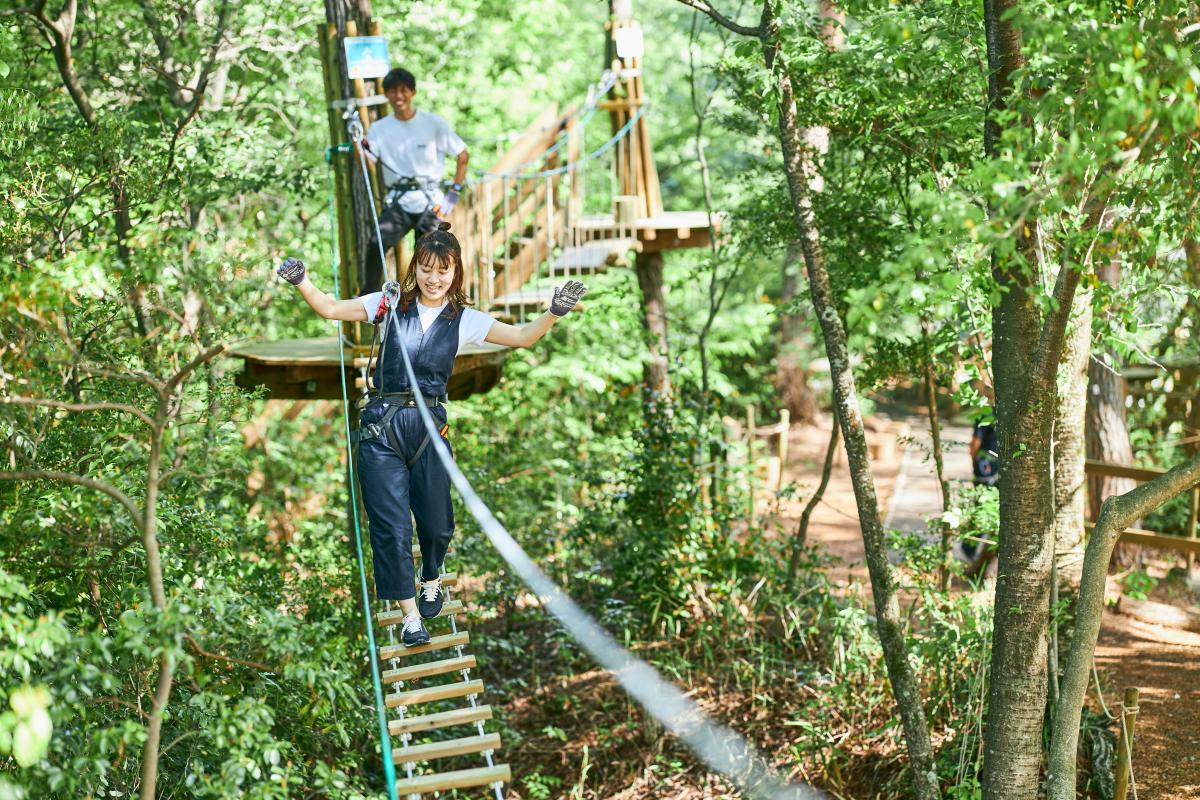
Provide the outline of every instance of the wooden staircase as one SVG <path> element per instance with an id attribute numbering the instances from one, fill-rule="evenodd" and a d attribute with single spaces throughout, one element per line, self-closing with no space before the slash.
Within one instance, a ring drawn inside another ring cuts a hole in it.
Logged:
<path id="1" fill-rule="evenodd" d="M 385 706 L 396 711 L 387 726 L 393 741 L 391 758 L 404 775 L 395 782 L 398 796 L 412 800 L 423 795 L 491 786 L 497 798 L 502 796 L 499 785 L 511 781 L 510 766 L 493 762 L 493 756 L 502 744 L 500 734 L 487 732 L 483 724 L 493 716 L 492 707 L 477 701 L 485 690 L 483 682 L 470 676 L 477 665 L 475 656 L 464 651 L 470 640 L 469 632 L 458 628 L 457 618 L 465 610 L 461 600 L 451 599 L 449 589 L 460 587 L 458 573 L 447 573 L 442 577 L 446 600 L 439 617 L 425 621 L 432 635 L 428 643 L 408 648 L 399 642 L 399 627 L 403 623 L 403 612 L 389 608 L 375 614 L 378 625 L 386 629 L 389 643 L 378 648 L 378 656 L 383 664 L 383 684 L 396 688 L 385 696 Z M 484 759 L 484 766 L 463 766 L 468 757 Z M 444 762 L 453 759 L 448 769 Z"/>

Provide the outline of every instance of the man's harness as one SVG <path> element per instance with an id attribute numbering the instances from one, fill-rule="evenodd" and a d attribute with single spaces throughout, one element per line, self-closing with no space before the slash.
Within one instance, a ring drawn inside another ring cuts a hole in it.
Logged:
<path id="1" fill-rule="evenodd" d="M 363 398 L 369 403 L 375 400 L 382 400 L 387 410 L 379 421 L 360 426 L 360 430 L 351 434 L 351 440 L 356 443 L 384 436 L 398 456 L 404 457 L 401 444 L 391 424 L 394 417 L 401 408 L 417 408 L 416 396 L 412 391 L 398 392 L 384 392 L 378 386 L 372 391 L 369 380 L 366 393 L 359 402 L 359 409 L 363 407 Z M 383 295 L 376 315 L 367 370 L 369 376 L 372 372 L 372 364 L 376 367 L 382 362 L 386 348 L 387 339 L 386 330 L 383 336 L 379 336 L 381 324 L 390 325 L 394 319 L 393 307 L 398 301 L 400 290 L 399 283 L 389 281 L 383 288 Z M 415 465 L 432 439 L 427 432 L 421 443 L 411 457 L 406 458 L 406 466 L 410 469 Z M 422 395 L 427 405 L 431 407 L 444 406 L 448 398 L 444 395 Z M 380 341 L 379 360 L 375 359 L 376 341 Z M 441 432 L 444 436 L 448 426 L 444 426 Z"/>

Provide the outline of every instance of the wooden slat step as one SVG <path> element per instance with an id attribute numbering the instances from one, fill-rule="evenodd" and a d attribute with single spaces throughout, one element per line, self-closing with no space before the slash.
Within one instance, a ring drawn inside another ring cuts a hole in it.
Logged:
<path id="1" fill-rule="evenodd" d="M 384 684 L 410 681 L 425 677 L 455 672 L 465 669 L 473 669 L 476 665 L 476 659 L 474 655 L 463 656 L 417 664 L 384 671 L 382 677 Z"/>
<path id="2" fill-rule="evenodd" d="M 378 624 L 382 626 L 399 625 L 403 623 L 405 614 L 401 609 L 397 608 L 392 610 L 379 612 L 376 614 Z M 438 615 L 438 618 L 455 615 L 463 611 L 463 606 L 462 601 L 456 600 L 451 600 L 445 602 L 441 611 Z"/>
<path id="3" fill-rule="evenodd" d="M 490 705 L 483 705 L 475 707 L 462 708 L 431 714 L 389 720 L 389 735 L 398 736 L 403 733 L 410 733 L 437 729 L 459 725 L 463 725 L 491 719 L 493 715 Z"/>
<path id="4" fill-rule="evenodd" d="M 392 751 L 394 762 L 398 764 L 418 762 L 499 749 L 501 743 L 500 734 L 492 733 L 410 746 L 406 748 L 394 747 Z"/>
<path id="5" fill-rule="evenodd" d="M 427 793 L 482 786 L 498 782 L 507 782 L 511 780 L 511 771 L 508 765 L 498 765 L 493 767 L 487 767 L 446 772 L 398 780 L 396 784 L 396 791 L 402 797 L 409 794 Z"/>
<path id="6" fill-rule="evenodd" d="M 620 238 L 589 241 L 581 245 L 569 246 L 563 248 L 554 263 L 553 271 L 557 274 L 584 271 L 602 271 L 605 267 L 617 265 L 628 266 L 629 262 L 625 255 L 631 250 L 641 250 L 641 243 L 635 239 Z"/>
<path id="7" fill-rule="evenodd" d="M 435 686 L 426 687 L 389 694 L 386 699 L 386 706 L 390 708 L 465 696 L 472 694 L 482 694 L 484 687 L 481 680 L 471 680 Z"/>
<path id="8" fill-rule="evenodd" d="M 431 637 L 428 643 L 411 647 L 407 647 L 402 644 L 384 646 L 379 648 L 379 656 L 381 660 L 386 661 L 397 658 L 469 644 L 469 632 L 465 631 Z"/>
<path id="9" fill-rule="evenodd" d="M 512 306 L 530 308 L 548 308 L 553 297 L 554 287 L 548 286 L 543 288 L 533 289 L 524 289 L 493 298 L 492 303 L 493 308 L 507 306 Z"/>

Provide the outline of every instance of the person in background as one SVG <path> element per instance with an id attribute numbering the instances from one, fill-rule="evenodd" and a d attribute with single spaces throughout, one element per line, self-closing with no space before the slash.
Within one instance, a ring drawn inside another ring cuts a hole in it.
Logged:
<path id="1" fill-rule="evenodd" d="M 414 108 L 413 101 L 417 93 L 416 80 L 411 72 L 399 67 L 391 70 L 383 79 L 383 90 L 394 112 L 372 123 L 366 133 L 364 149 L 370 164 L 381 164 L 387 191 L 378 221 L 384 253 L 395 246 L 412 230 L 416 238 L 437 228 L 439 217 L 448 218 L 465 182 L 469 157 L 465 143 L 441 116 Z M 383 284 L 384 266 L 373 230 L 367 248 L 367 257 L 363 288 L 367 292 L 378 291 Z M 441 187 L 447 157 L 456 158 L 454 179 L 444 194 Z"/>

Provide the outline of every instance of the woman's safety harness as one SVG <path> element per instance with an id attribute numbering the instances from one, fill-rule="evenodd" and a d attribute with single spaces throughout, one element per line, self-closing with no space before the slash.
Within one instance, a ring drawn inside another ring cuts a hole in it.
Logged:
<path id="1" fill-rule="evenodd" d="M 351 435 L 352 442 L 356 443 L 383 436 L 399 457 L 405 458 L 401 444 L 391 424 L 394 417 L 401 408 L 417 408 L 417 401 L 413 391 L 399 392 L 384 392 L 380 386 L 371 384 L 371 377 L 383 361 L 388 339 L 388 326 L 396 323 L 395 310 L 399 303 L 401 289 L 400 284 L 390 280 L 383 286 L 380 304 L 373 320 L 373 334 L 367 368 L 367 391 L 358 403 L 359 410 L 375 400 L 382 400 L 386 411 L 379 421 L 363 425 Z M 416 464 L 430 443 L 432 437 L 427 433 L 414 453 L 405 459 L 409 470 Z M 447 401 L 446 395 L 435 396 L 423 395 L 429 407 L 443 406 Z M 379 342 L 379 359 L 375 358 L 376 342 Z M 444 425 L 440 433 L 444 437 L 449 427 Z"/>

